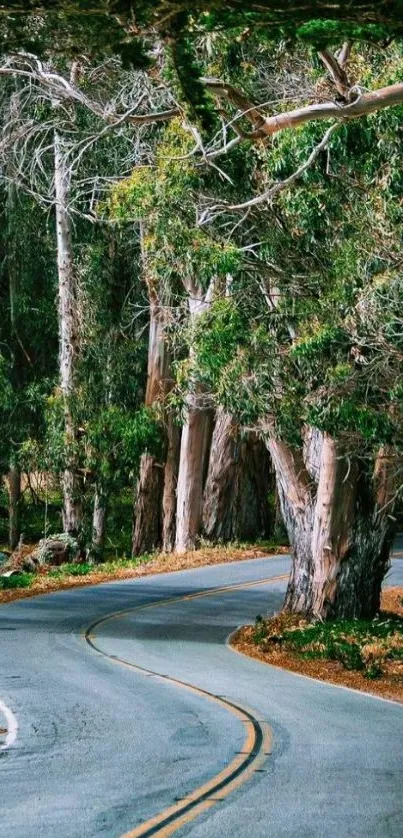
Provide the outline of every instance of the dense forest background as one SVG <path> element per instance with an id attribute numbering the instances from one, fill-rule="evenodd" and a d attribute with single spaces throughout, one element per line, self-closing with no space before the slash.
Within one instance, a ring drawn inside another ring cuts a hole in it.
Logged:
<path id="1" fill-rule="evenodd" d="M 133 38 L 127 51 L 89 27 L 98 49 L 72 17 L 37 11 L 26 20 L 3 17 L 5 51 L 0 62 L 1 107 L 0 368 L 1 541 L 10 549 L 51 536 L 74 546 L 79 560 L 100 561 L 104 555 L 142 555 L 157 549 L 182 553 L 203 544 L 289 538 L 294 558 L 286 608 L 318 616 L 371 616 L 378 608 L 381 583 L 387 568 L 402 484 L 402 194 L 403 47 L 389 20 L 309 19 L 292 32 L 287 21 L 265 29 L 258 15 L 185 16 L 166 28 L 148 23 L 140 44 Z"/>

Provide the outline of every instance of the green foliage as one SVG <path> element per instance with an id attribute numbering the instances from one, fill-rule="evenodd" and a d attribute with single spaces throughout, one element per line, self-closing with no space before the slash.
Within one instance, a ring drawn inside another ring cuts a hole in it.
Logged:
<path id="1" fill-rule="evenodd" d="M 104 210 L 108 217 L 120 222 L 126 222 L 133 219 L 141 219 L 143 226 L 142 244 L 147 266 L 147 284 L 158 291 L 160 302 L 168 305 L 176 302 L 183 291 L 183 285 L 192 286 L 196 278 L 203 288 L 207 288 L 213 275 L 224 277 L 228 273 L 235 273 L 239 271 L 242 260 L 238 247 L 220 238 L 216 239 L 195 223 L 195 201 L 201 189 L 208 186 L 209 179 L 194 164 L 193 158 L 195 147 L 194 136 L 177 120 L 173 120 L 163 131 L 157 148 L 154 167 L 136 168 L 130 177 L 115 187 Z"/>
<path id="2" fill-rule="evenodd" d="M 215 300 L 207 311 L 190 324 L 187 336 L 187 340 L 195 351 L 193 366 L 197 368 L 199 378 L 204 383 L 214 389 L 219 382 L 222 368 L 227 367 L 244 342 L 247 326 L 244 316 L 231 298 Z"/>
<path id="3" fill-rule="evenodd" d="M 156 455 L 160 453 L 161 435 L 159 423 L 154 413 L 149 408 L 143 408 L 133 414 L 116 406 L 110 406 L 99 412 L 89 424 L 86 429 L 86 439 L 87 455 L 86 464 L 90 471 L 96 474 L 100 484 L 111 490 L 123 485 L 136 471 L 142 453 L 147 450 Z"/>
<path id="4" fill-rule="evenodd" d="M 229 300 L 215 302 L 196 327 L 183 331 L 184 344 L 192 348 L 191 359 L 178 363 L 178 388 L 183 392 L 200 384 L 209 390 L 213 399 L 246 423 L 269 421 L 277 433 L 297 445 L 304 422 L 337 436 L 348 436 L 362 446 L 361 453 L 371 454 L 381 442 L 403 447 L 401 400 L 401 318 L 396 307 L 401 288 L 400 270 L 402 169 L 400 108 L 386 110 L 340 126 L 327 153 L 291 188 L 280 193 L 275 210 L 254 213 L 252 235 L 249 221 L 235 225 L 233 235 L 228 238 L 239 261 Z M 313 123 L 277 135 L 271 145 L 251 149 L 241 180 L 235 180 L 232 195 L 250 193 L 262 191 L 266 182 L 288 177 L 305 160 L 324 133 L 323 124 Z M 352 57 L 352 73 L 371 88 L 402 78 L 403 68 L 401 48 L 395 44 L 381 62 L 377 52 L 367 48 L 362 56 Z M 272 311 L 256 293 L 255 274 L 242 256 L 242 246 L 252 236 L 261 242 L 254 252 L 260 261 L 260 273 L 272 277 L 262 283 L 276 288 Z M 187 200 L 186 190 L 197 188 L 192 176 L 201 177 L 199 164 L 187 160 L 188 186 L 178 180 L 173 204 L 167 191 L 164 196 L 164 209 L 175 210 L 182 190 L 182 206 Z M 256 45 L 243 48 L 243 63 L 227 66 L 228 74 L 246 85 L 253 76 Z M 205 250 L 214 249 L 227 217 L 203 228 Z M 220 43 L 209 62 L 221 65 L 219 72 L 223 74 L 225 49 Z M 181 247 L 178 232 L 168 254 L 172 265 Z M 186 237 L 185 250 L 195 249 L 191 236 Z M 197 271 L 194 253 L 186 259 Z M 226 194 L 227 185 L 220 187 L 221 196 Z M 205 190 L 209 181 L 201 179 Z"/>
<path id="5" fill-rule="evenodd" d="M 6 22 L 13 45 L 27 48 L 26 39 L 35 37 L 30 24 L 30 13 L 43 16 L 48 42 L 52 35 L 58 44 L 62 35 L 69 38 L 75 50 L 99 52 L 106 49 L 119 51 L 119 47 L 132 42 L 127 34 L 129 25 L 136 21 L 134 44 L 138 39 L 138 35 L 148 35 L 150 25 L 157 28 L 162 35 L 180 33 L 188 22 L 189 8 L 192 13 L 192 18 L 208 29 L 230 29 L 236 26 L 257 26 L 263 31 L 268 28 L 270 36 L 277 35 L 281 28 L 292 34 L 305 23 L 304 36 L 315 43 L 319 38 L 323 40 L 326 34 L 341 37 L 364 37 L 382 39 L 386 33 L 396 35 L 401 32 L 402 8 L 401 0 L 387 3 L 363 0 L 340 0 L 331 4 L 323 0 L 314 0 L 300 4 L 285 2 L 280 7 L 276 0 L 261 0 L 247 5 L 239 0 L 196 0 L 190 5 L 188 0 L 120 0 L 111 5 L 102 3 L 98 11 L 94 11 L 92 4 L 78 0 L 44 0 L 40 3 L 30 0 L 25 6 L 26 15 L 15 15 L 15 2 L 5 3 L 3 12 L 9 12 Z M 37 26 L 39 36 L 45 37 Z"/>
<path id="6" fill-rule="evenodd" d="M 0 576 L 0 590 L 8 590 L 22 588 L 27 588 L 31 586 L 35 578 L 35 574 L 24 572 L 18 572 L 6 577 L 7 576 Z"/>
<path id="7" fill-rule="evenodd" d="M 209 404 L 223 407 L 244 424 L 266 427 L 298 446 L 305 423 L 344 439 L 364 457 L 370 458 L 382 442 L 403 450 L 403 404 L 401 302 L 403 292 L 401 262 L 403 209 L 402 106 L 374 113 L 364 120 L 344 120 L 312 167 L 273 200 L 240 213 L 230 207 L 262 193 L 277 181 L 289 177 L 306 161 L 328 126 L 317 121 L 254 143 L 249 120 L 236 101 L 216 100 L 200 83 L 200 76 L 218 76 L 238 87 L 270 113 L 334 95 L 311 48 L 330 44 L 337 49 L 341 33 L 360 43 L 347 67 L 351 84 L 373 89 L 403 79 L 403 53 L 398 41 L 381 50 L 372 45 L 384 36 L 389 22 L 373 17 L 367 25 L 350 5 L 348 22 L 320 2 L 298 15 L 289 3 L 279 12 L 269 0 L 258 10 L 230 0 L 229 4 L 196 2 L 193 7 L 168 4 L 136 4 L 136 39 L 130 39 L 123 23 L 133 4 L 114 4 L 115 19 L 109 34 L 99 32 L 109 9 L 96 14 L 85 10 L 94 38 L 102 37 L 101 56 L 118 52 L 144 66 L 156 35 L 141 30 L 145 21 L 161 24 L 169 58 L 157 56 L 149 80 L 157 92 L 166 84 L 181 103 L 182 115 L 167 124 L 141 128 L 134 141 L 137 165 L 97 207 L 97 223 L 89 225 L 87 200 L 74 193 L 74 255 L 80 317 L 74 388 L 69 406 L 77 431 L 73 440 L 65 438 L 65 403 L 57 387 L 57 335 L 54 219 L 35 209 L 33 198 L 3 191 L 0 298 L 6 315 L 0 326 L 0 458 L 4 472 L 12 460 L 28 471 L 48 470 L 59 475 L 73 459 L 85 486 L 86 528 L 89 534 L 89 509 L 96 489 L 107 495 L 129 492 L 143 451 L 161 456 L 165 402 L 152 411 L 143 408 L 146 379 L 148 309 L 150 302 L 164 311 L 167 338 L 177 379 L 168 404 L 183 412 L 187 394 L 202 392 Z M 95 172 L 105 181 L 116 174 L 115 163 L 123 158 L 106 153 L 107 143 L 118 148 L 128 125 L 112 135 L 109 128 L 87 167 L 73 172 L 80 185 Z M 85 42 L 85 33 L 71 30 L 85 8 L 74 3 L 57 18 L 55 56 L 65 38 L 65 52 L 55 60 L 67 67 L 73 51 Z M 45 56 L 52 52 L 50 19 L 37 28 Z M 204 153 L 237 136 L 243 141 L 215 159 Z M 215 286 L 203 316 L 192 317 L 195 300 Z M 79 107 L 74 118 L 74 135 L 94 125 Z M 44 125 L 50 109 L 41 102 L 33 117 Z M 13 307 L 10 303 L 10 276 L 19 279 Z M 139 37 L 142 45 L 137 56 L 131 55 Z M 122 65 L 111 62 L 117 75 Z M 102 102 L 105 90 L 95 89 Z"/>
<path id="8" fill-rule="evenodd" d="M 266 637 L 266 627 L 264 619 L 261 615 L 256 615 L 253 633 L 252 638 L 253 636 L 253 641 L 256 645 L 260 645 L 264 641 Z"/>
<path id="9" fill-rule="evenodd" d="M 1 192 L 3 201 L 1 210 L 2 220 L 0 236 L 0 301 L 3 314 L 0 324 L 0 383 L 2 395 L 0 407 L 0 465 L 3 471 L 7 470 L 10 461 L 18 462 L 28 438 L 38 444 L 43 440 L 45 425 L 44 409 L 47 396 L 51 390 L 57 365 L 57 319 L 54 304 L 55 282 L 55 265 L 52 260 L 53 246 L 51 233 L 44 212 L 34 212 L 34 202 L 19 189 L 2 185 Z"/>
<path id="10" fill-rule="evenodd" d="M 387 26 L 380 23 L 376 24 L 357 22 L 349 20 L 338 19 L 340 20 L 312 19 L 297 27 L 296 34 L 297 38 L 315 45 L 315 48 L 324 48 L 335 43 L 349 39 L 356 41 L 379 42 L 387 39 L 390 31 Z"/>
<path id="11" fill-rule="evenodd" d="M 74 576 L 81 577 L 87 575 L 94 570 L 93 564 L 86 562 L 81 562 L 79 563 L 65 563 L 55 570 L 51 570 L 48 574 L 50 578 L 54 578 L 59 579 L 65 576 Z"/>
<path id="12" fill-rule="evenodd" d="M 348 335 L 339 327 L 327 323 L 322 325 L 314 332 L 296 339 L 293 344 L 290 351 L 290 357 L 297 361 L 301 361 L 308 365 L 314 361 L 319 356 L 331 357 L 332 351 L 342 349 L 348 344 Z"/>

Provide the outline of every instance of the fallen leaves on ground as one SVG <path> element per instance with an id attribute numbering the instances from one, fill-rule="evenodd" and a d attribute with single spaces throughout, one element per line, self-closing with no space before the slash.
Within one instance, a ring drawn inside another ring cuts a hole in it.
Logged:
<path id="1" fill-rule="evenodd" d="M 309 624 L 303 620 L 296 625 L 296 618 L 291 615 L 276 615 L 264 622 L 266 626 L 265 635 L 261 642 L 256 642 L 256 626 L 244 626 L 231 637 L 231 646 L 239 652 L 271 665 L 285 669 L 302 675 L 359 690 L 403 703 L 403 659 L 383 661 L 384 673 L 375 680 L 370 680 L 360 671 L 346 669 L 340 661 L 319 658 L 309 659 L 302 657 L 296 652 L 283 649 L 278 641 L 287 621 L 287 631 L 299 627 L 303 628 Z M 381 604 L 382 614 L 386 619 L 397 615 L 403 617 L 403 587 L 391 587 L 384 590 Z M 363 651 L 369 655 L 371 651 L 367 646 Z"/>

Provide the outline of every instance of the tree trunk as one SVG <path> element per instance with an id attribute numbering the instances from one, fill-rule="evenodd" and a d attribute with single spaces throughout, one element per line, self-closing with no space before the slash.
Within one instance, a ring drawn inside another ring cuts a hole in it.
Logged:
<path id="1" fill-rule="evenodd" d="M 182 431 L 177 491 L 176 537 L 175 552 L 182 553 L 195 548 L 197 537 L 200 533 L 202 524 L 203 498 L 204 485 L 207 475 L 208 463 L 213 427 L 213 411 L 204 406 L 202 389 L 196 385 L 195 391 L 187 396 L 187 416 Z M 188 293 L 188 304 L 191 322 L 208 310 L 214 295 L 216 280 L 212 279 L 208 291 L 204 294 L 197 282 L 187 281 L 185 286 Z"/>
<path id="2" fill-rule="evenodd" d="M 372 618 L 379 608 L 382 581 L 389 566 L 389 555 L 393 537 L 392 518 L 396 461 L 392 450 L 383 448 L 378 454 L 372 476 L 367 474 L 367 466 L 347 456 L 342 445 L 327 435 L 314 432 L 304 447 L 304 452 L 293 450 L 284 443 L 271 438 L 269 445 L 276 471 L 283 515 L 287 528 L 293 555 L 293 565 L 284 606 L 286 610 L 321 619 L 340 618 Z"/>
<path id="3" fill-rule="evenodd" d="M 133 543 L 133 556 L 152 550 L 164 543 L 164 549 L 169 549 L 172 541 L 172 514 L 171 507 L 174 502 L 177 469 L 176 460 L 176 439 L 171 420 L 168 418 L 167 458 L 165 481 L 161 464 L 147 453 L 142 455 L 134 514 Z M 147 286 L 150 308 L 149 342 L 148 353 L 147 382 L 145 404 L 149 407 L 165 397 L 172 385 L 170 374 L 170 354 L 166 339 L 164 310 L 161 306 L 153 279 L 149 277 L 146 250 L 144 246 L 145 229 L 141 223 L 140 234 L 144 279 Z"/>
<path id="4" fill-rule="evenodd" d="M 242 540 L 268 536 L 273 526 L 268 501 L 269 491 L 273 489 L 274 476 L 269 455 L 264 444 L 254 433 L 242 436 L 240 428 L 232 417 L 220 409 L 217 414 L 211 445 L 208 474 L 204 491 L 203 516 L 203 530 L 207 538 L 216 541 Z"/>
<path id="5" fill-rule="evenodd" d="M 169 416 L 167 427 L 167 450 L 164 474 L 164 482 L 162 506 L 163 506 L 163 532 L 162 539 L 164 552 L 172 552 L 175 546 L 176 528 L 177 481 L 178 477 L 181 436 L 181 429 L 175 422 L 172 416 Z"/>
<path id="6" fill-rule="evenodd" d="M 67 465 L 62 476 L 63 504 L 63 527 L 65 532 L 77 535 L 81 529 L 82 517 L 82 505 L 81 500 L 82 486 L 77 474 L 76 463 L 76 449 L 77 437 L 72 408 L 72 403 L 74 396 L 74 377 L 78 338 L 76 283 L 74 271 L 71 224 L 68 205 L 69 193 L 69 176 L 66 166 L 62 140 L 56 131 L 54 141 L 55 185 L 59 308 L 59 357 L 60 385 L 63 398 L 65 423 L 65 431 L 67 455 Z"/>
<path id="7" fill-rule="evenodd" d="M 103 492 L 97 487 L 94 497 L 92 528 L 92 538 L 90 552 L 90 558 L 95 561 L 101 561 L 103 554 L 105 542 L 106 528 L 106 523 L 108 507 L 107 498 Z"/>
<path id="8" fill-rule="evenodd" d="M 140 467 L 140 475 L 135 502 L 133 538 L 132 544 L 133 556 L 150 551 L 161 545 L 162 533 L 162 501 L 163 473 L 161 465 L 154 457 L 146 453 L 141 456 Z M 169 388 L 169 352 L 166 344 L 163 317 L 163 313 L 156 298 L 149 289 L 150 299 L 150 316 L 147 382 L 145 402 L 148 407 L 164 396 Z M 175 469 L 172 462 L 170 468 Z M 169 488 L 167 483 L 167 493 Z"/>
<path id="9" fill-rule="evenodd" d="M 176 538 L 175 549 L 179 554 L 195 548 L 196 539 L 200 532 L 202 520 L 204 477 L 205 478 L 212 432 L 213 415 L 211 410 L 197 410 L 191 408 L 182 431 L 177 493 Z"/>
<path id="10" fill-rule="evenodd" d="M 12 365 L 11 374 L 14 393 L 17 398 L 18 406 L 18 395 L 23 386 L 23 377 L 24 367 L 29 359 L 19 335 L 19 321 L 20 273 L 21 269 L 18 230 L 14 215 L 17 203 L 17 190 L 14 180 L 14 174 L 12 166 L 8 164 L 6 172 L 9 179 L 7 186 L 6 217 L 7 230 L 6 247 L 6 260 L 9 288 L 10 334 L 10 348 Z M 9 499 L 9 545 L 12 550 L 17 546 L 20 538 L 20 522 L 21 476 L 20 468 L 16 463 L 18 459 L 18 442 L 10 441 Z M 10 102 L 10 126 L 18 114 L 18 103 L 16 95 L 12 95 Z M 18 437 L 18 426 L 13 432 L 13 438 Z"/>
<path id="11" fill-rule="evenodd" d="M 133 534 L 132 555 L 136 556 L 151 552 L 156 547 L 161 544 L 162 528 L 162 518 L 161 514 L 163 485 L 163 467 L 150 455 L 144 454 L 141 459 L 137 493 L 137 498 Z"/>
<path id="12" fill-rule="evenodd" d="M 18 466 L 11 466 L 8 474 L 9 496 L 9 545 L 11 550 L 14 550 L 18 545 L 20 537 L 20 511 L 21 489 L 21 473 Z"/>

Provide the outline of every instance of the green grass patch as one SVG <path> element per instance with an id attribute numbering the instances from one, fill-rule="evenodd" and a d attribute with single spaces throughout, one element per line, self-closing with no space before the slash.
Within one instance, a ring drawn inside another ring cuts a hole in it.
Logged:
<path id="1" fill-rule="evenodd" d="M 61 579 L 65 577 L 72 576 L 82 577 L 95 572 L 105 573 L 112 575 L 121 569 L 130 568 L 134 568 L 151 560 L 154 556 L 151 554 L 146 554 L 133 559 L 129 559 L 125 558 L 113 560 L 107 560 L 103 562 L 95 563 L 84 562 L 76 563 L 66 563 L 56 568 L 49 569 L 47 573 L 48 577 L 57 579 Z"/>
<path id="2" fill-rule="evenodd" d="M 76 576 L 81 577 L 93 572 L 95 568 L 94 565 L 86 562 L 80 563 L 67 563 L 57 568 L 49 570 L 47 574 L 50 578 L 62 578 L 68 576 Z"/>

